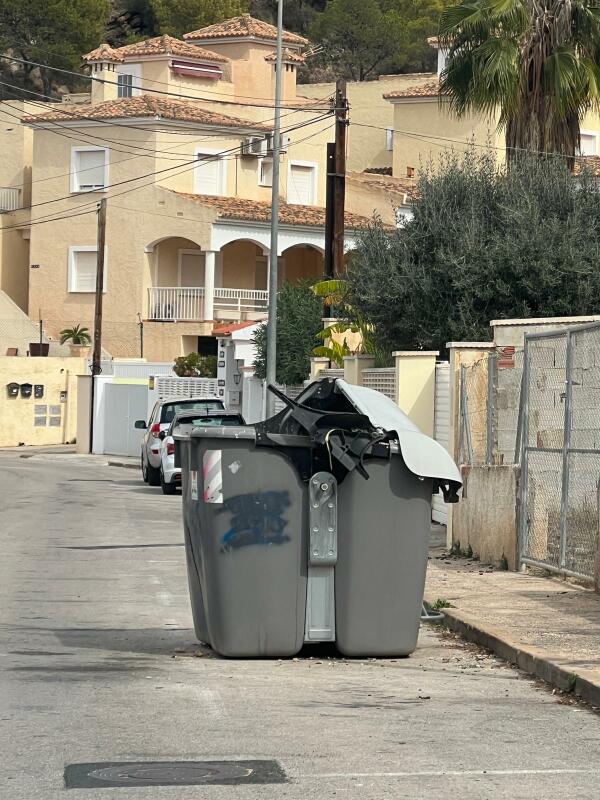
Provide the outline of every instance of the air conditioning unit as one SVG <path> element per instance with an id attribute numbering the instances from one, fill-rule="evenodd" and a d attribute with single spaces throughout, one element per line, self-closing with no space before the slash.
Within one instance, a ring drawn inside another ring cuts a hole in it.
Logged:
<path id="1" fill-rule="evenodd" d="M 267 142 L 264 137 L 259 137 L 251 136 L 244 139 L 241 146 L 241 155 L 245 157 L 257 157 L 265 154 L 267 150 Z"/>
<path id="2" fill-rule="evenodd" d="M 280 153 L 285 153 L 289 146 L 289 135 L 284 133 L 280 134 Z M 267 153 L 272 155 L 273 149 L 273 134 L 269 134 L 267 141 Z"/>

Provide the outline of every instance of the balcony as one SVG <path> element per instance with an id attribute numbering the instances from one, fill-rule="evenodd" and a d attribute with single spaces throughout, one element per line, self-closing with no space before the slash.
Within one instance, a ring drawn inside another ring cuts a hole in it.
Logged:
<path id="1" fill-rule="evenodd" d="M 148 317 L 149 321 L 196 322 L 205 320 L 205 287 L 153 287 L 148 290 Z M 213 318 L 240 321 L 258 318 L 267 314 L 268 292 L 263 290 L 215 287 L 213 295 Z"/>
<path id="2" fill-rule="evenodd" d="M 0 213 L 4 213 L 14 211 L 20 208 L 20 188 L 8 187 L 0 187 Z"/>

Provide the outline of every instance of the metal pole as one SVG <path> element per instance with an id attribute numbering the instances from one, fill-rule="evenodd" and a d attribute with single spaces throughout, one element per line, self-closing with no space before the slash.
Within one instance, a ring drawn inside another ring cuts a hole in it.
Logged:
<path id="1" fill-rule="evenodd" d="M 140 334 L 140 358 L 144 358 L 144 324 L 140 314 L 138 312 L 138 323 Z"/>
<path id="2" fill-rule="evenodd" d="M 102 198 L 98 210 L 96 283 L 95 297 L 94 334 L 93 344 L 91 398 L 89 437 L 89 452 L 92 452 L 93 444 L 94 422 L 95 386 L 95 377 L 101 373 L 102 312 L 104 265 L 106 225 L 106 209 L 107 203 L 106 198 Z"/>
<path id="3" fill-rule="evenodd" d="M 266 374 L 267 384 L 276 384 L 276 356 L 278 269 L 279 176 L 280 142 L 280 125 L 282 82 L 282 43 L 283 21 L 283 0 L 278 0 L 275 99 L 273 138 L 272 199 L 271 218 L 271 231 L 269 264 L 267 340 L 267 357 Z M 267 391 L 266 406 L 267 419 L 275 414 L 275 397 Z"/>
<path id="4" fill-rule="evenodd" d="M 566 334 L 566 355 L 565 388 L 564 427 L 562 473 L 559 552 L 559 567 L 563 570 L 566 566 L 566 549 L 567 543 L 569 479 L 570 466 L 569 451 L 571 440 L 572 394 L 573 349 L 572 340 L 573 335 L 569 330 Z"/>
<path id="5" fill-rule="evenodd" d="M 494 450 L 494 405 L 496 368 L 496 357 L 494 353 L 488 353 L 488 363 L 487 378 L 488 382 L 487 391 L 487 408 L 486 431 L 486 464 L 489 465 L 493 464 Z"/>

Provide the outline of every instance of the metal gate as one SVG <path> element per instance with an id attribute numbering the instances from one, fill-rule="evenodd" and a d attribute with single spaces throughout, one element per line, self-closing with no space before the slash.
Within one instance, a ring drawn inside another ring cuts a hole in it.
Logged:
<path id="1" fill-rule="evenodd" d="M 145 419 L 147 411 L 147 397 L 148 391 L 146 385 L 107 383 L 105 387 L 104 420 L 104 452 L 112 455 L 139 456 L 141 439 L 144 432 L 135 428 L 134 424 L 137 419 Z"/>
<path id="2" fill-rule="evenodd" d="M 526 335 L 518 446 L 521 455 L 522 475 L 520 498 L 520 558 L 523 563 L 582 578 L 593 578 L 598 548 L 599 520 L 600 442 L 600 324 L 596 323 L 552 333 Z"/>

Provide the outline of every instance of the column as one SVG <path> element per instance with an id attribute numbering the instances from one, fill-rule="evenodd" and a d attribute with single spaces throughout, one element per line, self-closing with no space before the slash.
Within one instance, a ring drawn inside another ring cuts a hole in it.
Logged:
<path id="1" fill-rule="evenodd" d="M 357 354 L 344 357 L 344 380 L 348 383 L 359 386 L 363 386 L 363 370 L 373 368 L 375 364 L 375 358 L 368 354 Z"/>
<path id="2" fill-rule="evenodd" d="M 211 321 L 214 319 L 214 299 L 215 277 L 215 251 L 205 251 L 204 300 L 204 311 L 203 316 L 204 320 Z"/>
<path id="3" fill-rule="evenodd" d="M 395 359 L 396 371 L 396 401 L 398 405 L 417 427 L 428 436 L 433 437 L 434 429 L 435 368 L 436 358 L 439 354 L 438 351 L 397 351 L 393 353 Z"/>

